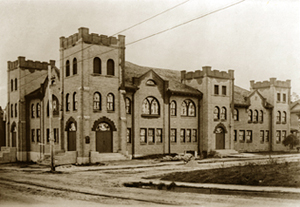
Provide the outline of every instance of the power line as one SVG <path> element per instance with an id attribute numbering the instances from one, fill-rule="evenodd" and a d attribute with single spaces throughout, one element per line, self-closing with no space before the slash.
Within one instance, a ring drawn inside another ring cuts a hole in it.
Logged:
<path id="1" fill-rule="evenodd" d="M 174 26 L 172 27 L 161 31 L 148 36 L 132 42 L 127 44 L 126 45 L 126 46 L 129 45 L 133 44 L 140 41 L 144 40 L 157 35 L 176 28 L 182 26 L 191 22 L 199 19 L 210 15 L 226 9 L 241 3 L 247 0 L 243 0 L 238 2 L 237 2 L 224 7 L 213 11 L 200 16 L 190 20 Z"/>
<path id="2" fill-rule="evenodd" d="M 174 26 L 172 27 L 161 31 L 145 37 L 129 43 L 124 45 L 126 46 L 137 43 L 138 42 L 149 38 L 163 33 L 167 31 L 172 30 L 176 28 L 184 25 L 194 21 L 205 17 L 218 12 L 224 10 L 241 3 L 247 0 L 243 0 L 238 2 L 237 2 L 224 7 L 218 9 L 200 16 L 190 20 Z M 95 55 L 99 56 L 106 53 L 107 53 L 119 48 L 115 48 L 108 50 L 108 51 L 96 54 Z M 94 57 L 89 57 L 84 59 L 83 59 L 77 62 L 78 63 L 80 63 L 82 61 L 87 60 L 92 58 Z M 92 46 L 92 45 L 89 46 L 83 49 L 76 52 L 77 53 L 83 51 L 83 50 L 88 48 Z M 34 80 L 31 81 L 25 84 L 24 85 L 28 84 Z M 71 53 L 70 57 L 72 55 Z M 69 57 L 68 55 L 67 57 Z M 63 73 L 62 75 L 64 75 Z"/>
<path id="3" fill-rule="evenodd" d="M 142 21 L 131 26 L 123 30 L 112 35 L 113 36 L 114 36 L 121 33 L 122 32 L 126 31 L 145 22 L 154 18 L 171 10 L 175 8 L 188 2 L 190 0 L 186 0 L 188 1 L 185 1 L 166 10 L 151 17 Z"/>

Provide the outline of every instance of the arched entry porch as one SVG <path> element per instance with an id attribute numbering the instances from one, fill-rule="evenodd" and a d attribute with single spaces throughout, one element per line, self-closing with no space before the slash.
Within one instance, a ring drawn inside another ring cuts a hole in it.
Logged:
<path id="1" fill-rule="evenodd" d="M 214 134 L 215 132 L 215 140 L 216 146 L 215 144 L 215 149 L 225 149 L 225 133 L 227 133 L 226 126 L 225 128 L 224 124 L 220 123 L 215 127 Z"/>
<path id="2" fill-rule="evenodd" d="M 77 128 L 77 124 L 76 120 L 72 117 L 70 117 L 66 123 L 65 131 L 67 131 L 67 151 L 76 151 L 76 138 Z"/>

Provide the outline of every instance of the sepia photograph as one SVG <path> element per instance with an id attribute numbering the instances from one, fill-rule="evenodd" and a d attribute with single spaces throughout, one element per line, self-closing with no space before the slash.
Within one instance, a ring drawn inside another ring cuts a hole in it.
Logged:
<path id="1" fill-rule="evenodd" d="M 0 207 L 46 206 L 194 206 L 217 207 L 258 206 L 300 207 L 300 0 L 294 0 L 9 0 L 0 0 L 1 39 L 0 58 Z"/>

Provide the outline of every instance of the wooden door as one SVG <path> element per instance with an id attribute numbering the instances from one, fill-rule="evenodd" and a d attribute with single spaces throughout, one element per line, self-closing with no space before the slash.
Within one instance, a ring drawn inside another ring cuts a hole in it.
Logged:
<path id="1" fill-rule="evenodd" d="M 219 127 L 216 131 L 216 149 L 225 149 L 225 134 L 223 129 Z"/>
<path id="2" fill-rule="evenodd" d="M 68 151 L 76 151 L 76 131 L 69 131 L 68 134 Z"/>
<path id="3" fill-rule="evenodd" d="M 113 151 L 112 148 L 112 132 L 110 126 L 106 123 L 100 123 L 97 128 L 96 133 L 96 151 L 98 151 L 100 153 L 108 153 Z"/>
<path id="4" fill-rule="evenodd" d="M 16 133 L 14 130 L 12 133 L 12 147 L 16 147 Z"/>

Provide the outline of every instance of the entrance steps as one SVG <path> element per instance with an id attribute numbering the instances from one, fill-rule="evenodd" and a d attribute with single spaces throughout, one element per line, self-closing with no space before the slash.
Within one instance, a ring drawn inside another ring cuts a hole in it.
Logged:
<path id="1" fill-rule="evenodd" d="M 116 161 L 125 160 L 129 160 L 129 158 L 124 155 L 120 153 L 100 153 L 96 151 L 91 151 L 90 156 L 90 162 L 93 163 L 108 161 Z"/>
<path id="2" fill-rule="evenodd" d="M 220 158 L 224 157 L 228 157 L 236 155 L 240 154 L 239 153 L 239 152 L 233 149 L 223 149 L 219 150 L 215 150 L 215 153 L 216 151 L 215 157 L 222 157 Z"/>
<path id="3" fill-rule="evenodd" d="M 12 162 L 16 162 L 16 148 L 14 147 L 3 147 L 2 145 L 0 153 L 0 163 Z"/>

